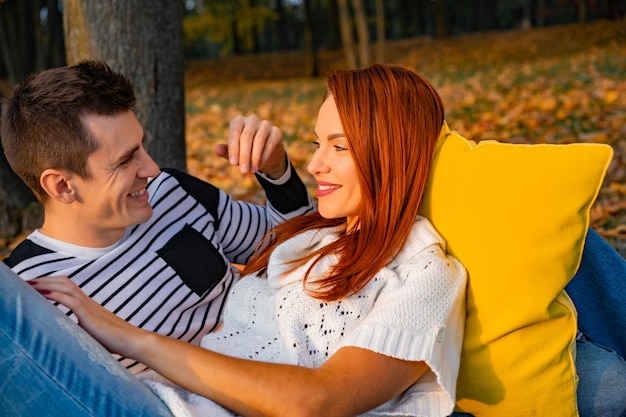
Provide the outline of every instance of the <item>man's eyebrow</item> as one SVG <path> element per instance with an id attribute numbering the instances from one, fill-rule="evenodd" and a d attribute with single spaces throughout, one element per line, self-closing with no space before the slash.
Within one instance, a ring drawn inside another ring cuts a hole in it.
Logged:
<path id="1" fill-rule="evenodd" d="M 118 158 L 117 157 L 116 163 L 121 163 L 132 157 L 140 148 L 139 146 L 135 146 L 123 154 Z"/>

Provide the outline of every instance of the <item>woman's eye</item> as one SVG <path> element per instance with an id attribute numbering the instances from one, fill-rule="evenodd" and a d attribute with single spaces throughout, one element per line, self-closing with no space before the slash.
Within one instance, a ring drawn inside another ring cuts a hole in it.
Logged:
<path id="1" fill-rule="evenodd" d="M 313 141 L 312 144 L 315 149 L 319 149 L 320 145 L 320 143 L 316 141 Z"/>
<path id="2" fill-rule="evenodd" d="M 334 148 L 338 151 L 346 151 L 349 150 L 345 147 L 339 145 L 335 145 Z"/>

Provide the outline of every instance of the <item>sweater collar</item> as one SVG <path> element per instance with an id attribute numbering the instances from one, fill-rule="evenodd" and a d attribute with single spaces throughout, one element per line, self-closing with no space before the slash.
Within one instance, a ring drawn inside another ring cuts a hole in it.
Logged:
<path id="1" fill-rule="evenodd" d="M 310 261 L 288 274 L 284 274 L 292 266 L 286 262 L 303 256 L 308 252 L 335 241 L 345 230 L 345 225 L 321 229 L 309 230 L 292 237 L 277 247 L 271 255 L 269 260 L 267 273 L 270 286 L 277 288 L 302 280 L 312 261 Z M 429 221 L 422 216 L 418 216 L 413 224 L 411 232 L 405 244 L 398 255 L 386 266 L 390 269 L 410 260 L 427 247 L 437 243 L 445 252 L 445 243 Z M 310 276 L 314 280 L 316 276 L 321 276 L 330 268 L 337 263 L 337 256 L 329 256 L 317 263 Z"/>

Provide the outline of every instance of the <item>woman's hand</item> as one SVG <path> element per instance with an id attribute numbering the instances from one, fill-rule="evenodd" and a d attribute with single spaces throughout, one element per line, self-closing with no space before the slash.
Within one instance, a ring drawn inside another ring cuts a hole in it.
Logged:
<path id="1" fill-rule="evenodd" d="M 27 282 L 35 289 L 48 299 L 62 304 L 72 310 L 78 319 L 79 325 L 83 328 L 111 352 L 119 354 L 126 357 L 135 358 L 134 347 L 136 341 L 147 332 L 132 325 L 107 310 L 89 297 L 73 282 L 67 276 L 53 276 L 34 279 Z"/>

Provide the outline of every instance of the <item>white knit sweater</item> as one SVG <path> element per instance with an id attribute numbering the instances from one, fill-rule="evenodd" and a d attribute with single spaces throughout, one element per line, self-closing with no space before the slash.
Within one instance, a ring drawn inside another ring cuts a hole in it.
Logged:
<path id="1" fill-rule="evenodd" d="M 380 271 L 359 294 L 334 302 L 321 302 L 303 292 L 302 280 L 308 264 L 281 278 L 287 267 L 283 262 L 301 256 L 303 250 L 328 244 L 336 239 L 344 228 L 323 229 L 302 233 L 276 248 L 269 261 L 267 279 L 246 276 L 231 290 L 224 315 L 224 327 L 220 332 L 206 335 L 201 344 L 205 348 L 233 356 L 268 362 L 291 364 L 309 367 L 318 367 L 342 346 L 355 346 L 404 360 L 425 361 L 431 369 L 401 395 L 372 411 L 367 415 L 447 416 L 453 411 L 463 329 L 466 273 L 462 265 L 455 259 L 445 254 L 445 244 L 428 221 L 420 217 L 415 222 L 409 240 L 397 258 Z M 144 376 L 144 381 L 167 403 L 176 416 L 234 416 L 207 399 L 181 390 L 156 375 Z M 320 276 L 337 260 L 328 256 L 313 268 L 313 277 Z"/>

